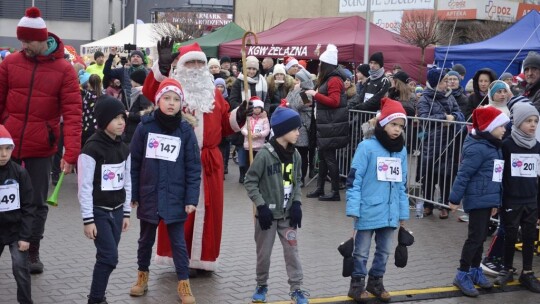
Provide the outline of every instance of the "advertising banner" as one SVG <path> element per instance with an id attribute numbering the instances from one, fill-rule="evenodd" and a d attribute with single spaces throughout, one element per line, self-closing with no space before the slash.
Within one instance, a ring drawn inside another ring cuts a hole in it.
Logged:
<path id="1" fill-rule="evenodd" d="M 416 10 L 419 9 L 434 9 L 435 0 L 371 0 L 371 12 L 384 11 Z M 366 12 L 367 4 L 367 0 L 339 0 L 339 13 L 343 13 Z"/>

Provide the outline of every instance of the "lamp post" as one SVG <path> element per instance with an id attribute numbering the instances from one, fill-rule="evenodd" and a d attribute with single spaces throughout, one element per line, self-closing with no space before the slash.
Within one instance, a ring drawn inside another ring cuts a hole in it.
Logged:
<path id="1" fill-rule="evenodd" d="M 364 50 L 363 63 L 366 64 L 370 62 L 368 62 L 369 54 L 369 50 L 370 30 L 370 24 L 371 0 L 367 0 L 366 15 L 366 22 L 365 37 Z"/>

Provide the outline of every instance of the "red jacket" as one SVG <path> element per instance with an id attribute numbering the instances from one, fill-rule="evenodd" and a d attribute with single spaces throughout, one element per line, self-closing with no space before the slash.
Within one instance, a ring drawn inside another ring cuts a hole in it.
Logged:
<path id="1" fill-rule="evenodd" d="M 80 151 L 80 143 L 82 124 L 82 103 L 77 76 L 74 69 L 70 63 L 64 59 L 64 46 L 62 42 L 56 35 L 49 33 L 57 42 L 58 46 L 56 50 L 48 56 L 40 55 L 34 58 L 27 57 L 23 51 L 9 55 L 0 65 L 0 121 L 10 133 L 15 143 L 14 158 L 20 159 L 38 157 L 50 157 L 56 152 L 59 135 L 60 117 L 63 116 L 64 128 L 65 162 L 76 165 L 78 155 Z"/>

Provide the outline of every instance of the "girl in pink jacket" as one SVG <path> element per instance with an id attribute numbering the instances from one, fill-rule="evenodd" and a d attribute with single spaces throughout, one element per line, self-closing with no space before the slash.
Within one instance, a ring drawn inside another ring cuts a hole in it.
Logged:
<path id="1" fill-rule="evenodd" d="M 253 153 L 253 157 L 255 157 L 256 153 L 262 148 L 266 141 L 266 137 L 270 134 L 270 128 L 269 121 L 266 114 L 263 110 L 264 108 L 264 104 L 262 100 L 257 96 L 253 96 L 250 100 L 253 104 L 254 109 L 253 114 L 249 119 L 249 126 L 251 130 L 252 143 Z M 248 131 L 247 126 L 248 126 L 247 122 L 241 130 L 241 131 L 244 136 L 244 148 L 247 152 L 249 150 L 248 139 Z"/>

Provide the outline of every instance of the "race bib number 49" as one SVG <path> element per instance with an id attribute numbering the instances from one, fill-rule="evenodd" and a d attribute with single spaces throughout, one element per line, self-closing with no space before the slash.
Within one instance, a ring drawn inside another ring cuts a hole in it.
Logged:
<path id="1" fill-rule="evenodd" d="M 398 182 L 402 182 L 402 171 L 401 160 L 400 158 L 384 157 L 377 157 L 377 180 L 381 181 Z"/>
<path id="2" fill-rule="evenodd" d="M 537 178 L 537 156 L 532 154 L 517 154 L 511 153 L 511 176 L 518 177 L 532 177 Z"/>
<path id="3" fill-rule="evenodd" d="M 179 137 L 164 135 L 163 134 L 149 133 L 147 142 L 146 153 L 145 157 L 175 162 L 179 154 L 181 143 L 181 141 Z"/>
<path id="4" fill-rule="evenodd" d="M 0 185 L 0 212 L 5 212 L 20 209 L 19 184 L 11 184 L 7 185 Z"/>

